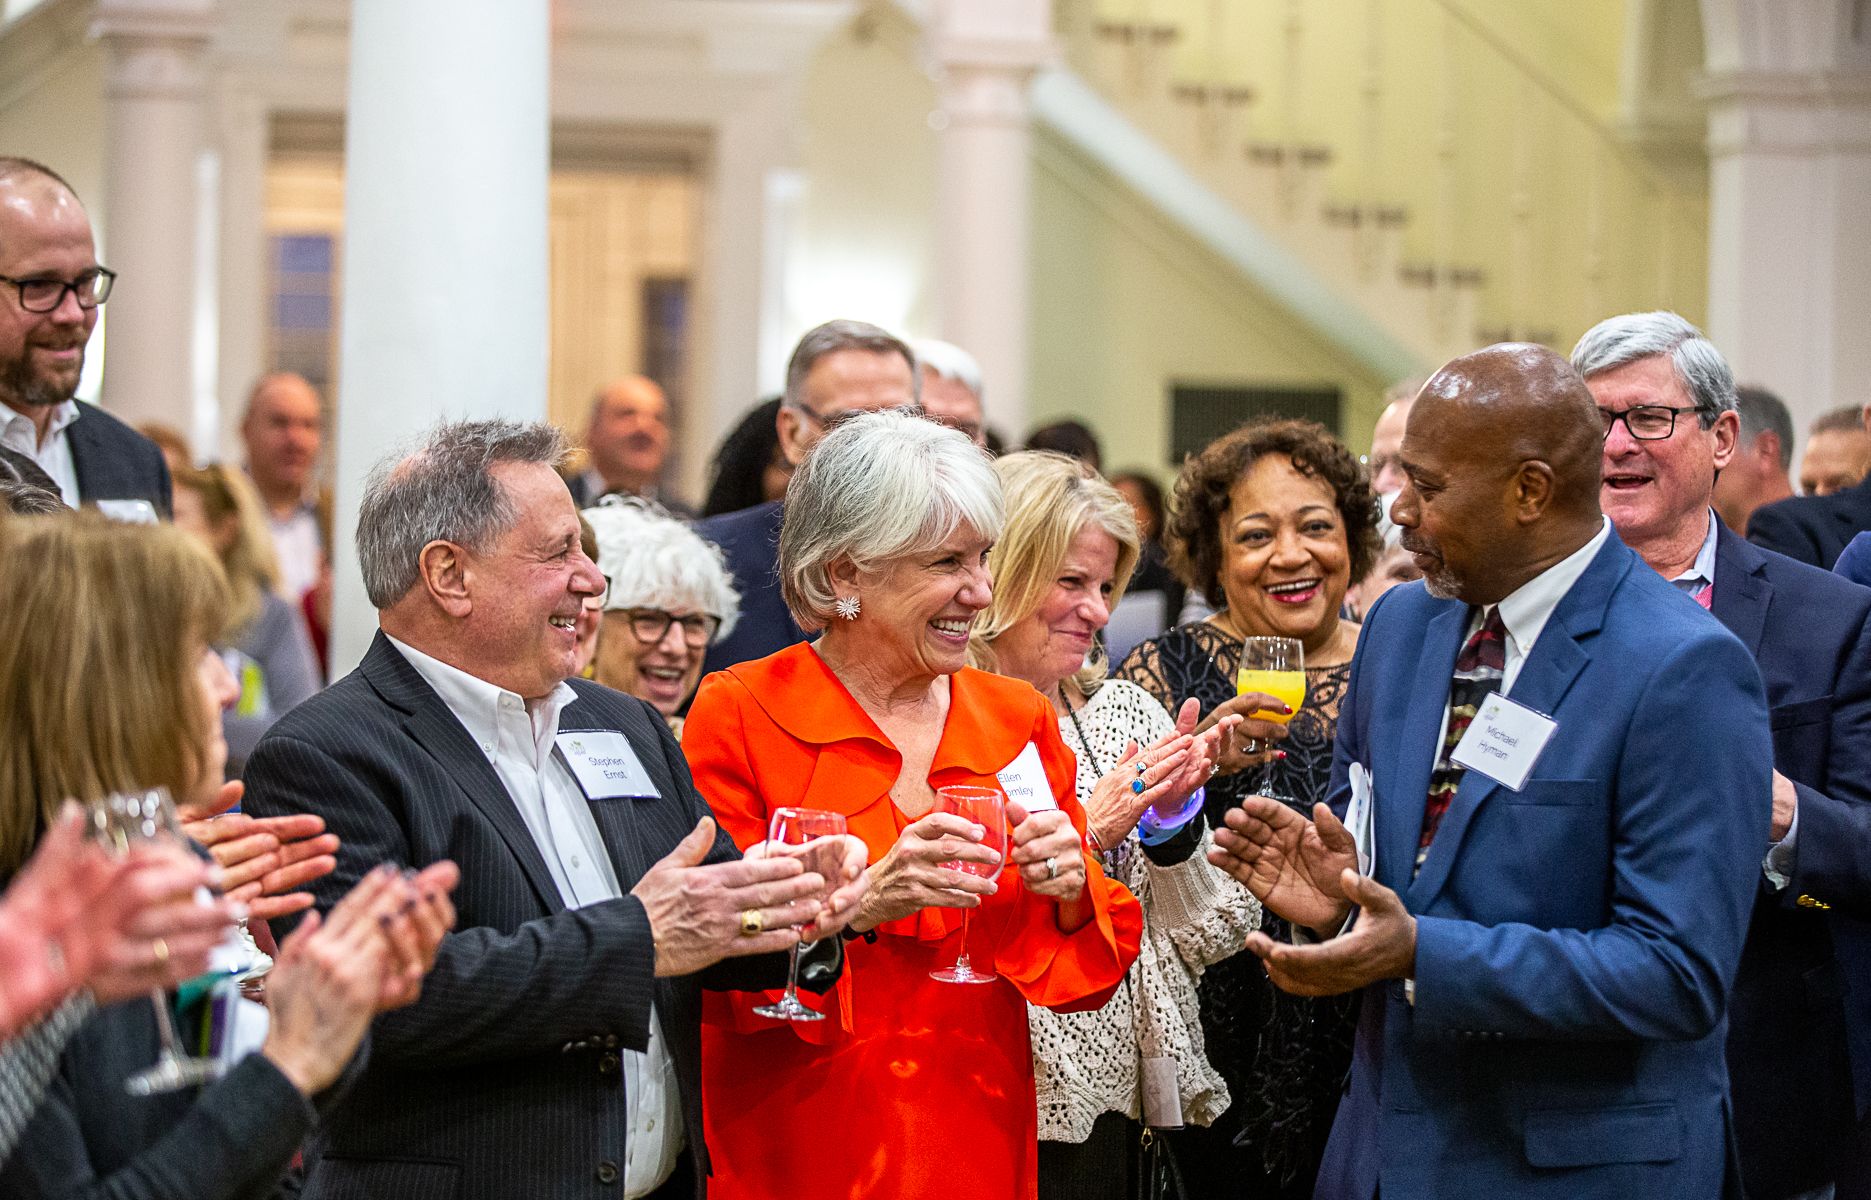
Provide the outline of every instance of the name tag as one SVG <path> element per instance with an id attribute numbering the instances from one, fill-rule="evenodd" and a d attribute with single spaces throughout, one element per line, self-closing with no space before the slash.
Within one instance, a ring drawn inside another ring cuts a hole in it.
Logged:
<path id="1" fill-rule="evenodd" d="M 1036 746 L 1030 741 L 1017 757 L 995 774 L 1009 801 L 1019 803 L 1029 812 L 1058 808 Z"/>
<path id="2" fill-rule="evenodd" d="M 1469 769 L 1478 771 L 1515 791 L 1520 791 L 1558 725 L 1553 719 L 1496 693 L 1484 700 L 1451 757 L 1452 761 Z"/>
<path id="3" fill-rule="evenodd" d="M 659 793 L 626 737 L 615 731 L 579 730 L 558 733 L 556 744 L 589 800 L 628 797 L 658 797 Z"/>
<path id="4" fill-rule="evenodd" d="M 1369 769 L 1360 763 L 1352 763 L 1348 772 L 1350 792 L 1346 815 L 1343 823 L 1353 839 L 1356 849 L 1359 873 L 1366 876 L 1373 875 L 1375 868 L 1374 812 L 1374 781 Z"/>
<path id="5" fill-rule="evenodd" d="M 143 525 L 156 525 L 160 523 L 159 515 L 151 503 L 142 499 L 120 500 L 105 499 L 93 502 L 101 515 L 119 523 Z"/>

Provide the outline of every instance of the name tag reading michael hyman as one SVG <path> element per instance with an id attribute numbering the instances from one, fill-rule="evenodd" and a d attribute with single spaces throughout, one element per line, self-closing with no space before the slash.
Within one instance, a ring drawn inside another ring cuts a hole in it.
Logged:
<path id="1" fill-rule="evenodd" d="M 660 794 L 625 736 L 618 732 L 579 730 L 557 734 L 556 743 L 589 800 L 628 797 L 655 797 Z"/>

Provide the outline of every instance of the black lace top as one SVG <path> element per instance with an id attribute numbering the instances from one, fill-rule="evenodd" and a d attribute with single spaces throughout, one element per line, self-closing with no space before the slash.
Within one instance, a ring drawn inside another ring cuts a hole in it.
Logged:
<path id="1" fill-rule="evenodd" d="M 1210 1060 L 1226 1080 L 1235 1100 L 1215 1125 L 1275 1184 L 1298 1184 L 1307 1195 L 1348 1074 L 1357 1006 L 1356 995 L 1315 999 L 1296 997 L 1273 988 L 1257 958 L 1244 952 L 1211 966 L 1200 982 L 1201 1017 Z M 1307 815 L 1329 786 L 1336 723 L 1351 671 L 1348 664 L 1306 669 L 1307 700 L 1289 724 L 1285 758 L 1266 770 L 1250 769 L 1209 781 L 1204 815 L 1217 828 L 1225 811 L 1253 792 L 1281 797 Z M 1180 626 L 1135 647 L 1114 674 L 1142 686 L 1172 711 L 1192 695 L 1205 715 L 1233 695 L 1242 641 L 1205 621 Z M 1291 940 L 1288 924 L 1267 911 L 1262 928 L 1276 940 Z"/>

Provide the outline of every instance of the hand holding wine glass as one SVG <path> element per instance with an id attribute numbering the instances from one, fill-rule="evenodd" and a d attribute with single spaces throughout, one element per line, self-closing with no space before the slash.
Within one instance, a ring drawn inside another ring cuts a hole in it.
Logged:
<path id="1" fill-rule="evenodd" d="M 965 817 L 936 809 L 906 827 L 889 850 L 866 871 L 870 887 L 850 925 L 861 931 L 908 916 L 926 907 L 972 908 L 997 891 L 997 884 L 988 873 L 959 870 L 956 863 L 967 860 L 983 867 L 996 863 L 1000 854 L 982 846 L 983 828 Z"/>
<path id="2" fill-rule="evenodd" d="M 765 853 L 769 855 L 784 854 L 799 859 L 806 873 L 824 880 L 824 899 L 827 904 L 844 876 L 848 849 L 845 843 L 846 822 L 842 815 L 828 811 L 797 807 L 781 807 L 772 813 Z M 775 1003 L 754 1008 L 756 1014 L 776 1020 L 817 1021 L 824 1015 L 805 1006 L 798 997 L 797 983 L 800 940 L 796 940 L 790 950 L 788 982 L 783 997 Z M 795 926 L 796 939 L 804 939 L 806 926 Z"/>

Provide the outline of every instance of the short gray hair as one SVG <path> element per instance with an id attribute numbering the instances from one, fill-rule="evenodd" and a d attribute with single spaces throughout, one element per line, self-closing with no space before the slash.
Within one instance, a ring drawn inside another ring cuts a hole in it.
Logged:
<path id="1" fill-rule="evenodd" d="M 739 596 L 731 584 L 723 553 L 682 522 L 638 500 L 612 496 L 582 513 L 595 535 L 598 567 L 610 584 L 603 604 L 606 611 L 638 608 L 691 609 L 715 616 L 719 622 L 716 638 L 727 637 L 739 616 Z"/>
<path id="2" fill-rule="evenodd" d="M 1608 317 L 1587 331 L 1571 352 L 1571 364 L 1585 378 L 1657 355 L 1668 355 L 1677 378 L 1697 410 L 1699 422 L 1707 429 L 1722 413 L 1736 411 L 1736 388 L 1731 368 L 1719 351 L 1698 328 L 1673 311 L 1657 311 Z"/>
<path id="3" fill-rule="evenodd" d="M 411 452 L 379 461 L 368 479 L 357 526 L 357 551 L 368 597 L 377 610 L 389 608 L 418 582 L 421 550 L 432 541 L 446 541 L 479 552 L 513 525 L 520 516 L 491 469 L 501 463 L 537 463 L 558 469 L 566 455 L 563 435 L 552 425 L 495 419 L 445 423 L 435 428 Z"/>
<path id="4" fill-rule="evenodd" d="M 804 382 L 814 365 L 825 356 L 844 350 L 857 350 L 879 354 L 897 353 L 904 359 L 911 372 L 913 398 L 920 400 L 921 380 L 915 355 L 906 343 L 878 326 L 856 320 L 833 320 L 815 327 L 802 336 L 788 362 L 783 403 L 794 408 L 802 407 Z"/>
<path id="5" fill-rule="evenodd" d="M 1776 394 L 1763 387 L 1743 385 L 1737 388 L 1737 410 L 1741 422 L 1740 440 L 1747 445 L 1763 433 L 1772 432 L 1777 436 L 1779 444 L 1778 459 L 1782 470 L 1790 469 L 1794 437 L 1793 422 L 1787 406 Z"/>
<path id="6" fill-rule="evenodd" d="M 812 449 L 789 485 L 780 542 L 778 567 L 783 598 L 796 621 L 809 632 L 828 625 L 835 600 L 827 569 L 842 554 L 864 571 L 878 571 L 891 560 L 935 548 L 966 524 L 988 540 L 998 540 L 1005 520 L 1001 490 L 986 454 L 963 433 L 903 412 L 881 411 L 856 416 L 838 425 Z"/>
<path id="7" fill-rule="evenodd" d="M 916 340 L 911 344 L 918 366 L 932 372 L 939 378 L 959 384 L 974 396 L 977 401 L 985 401 L 982 371 L 977 359 L 968 350 L 949 342 L 926 338 Z"/>

